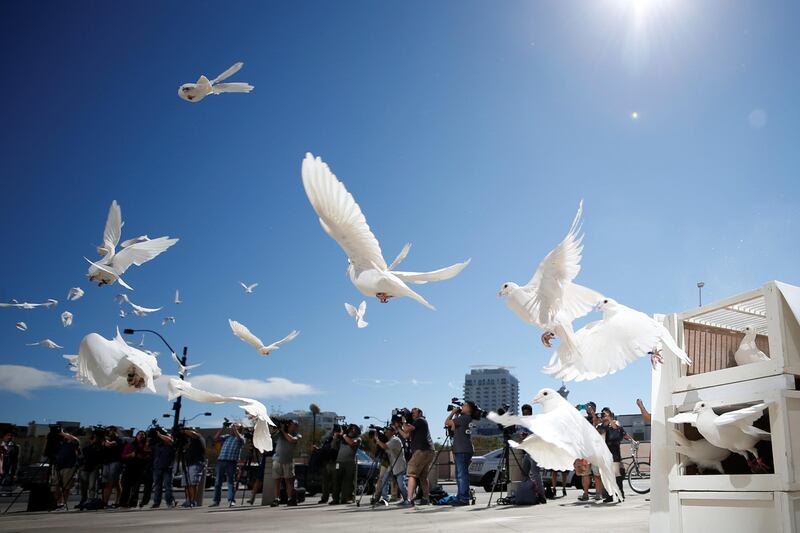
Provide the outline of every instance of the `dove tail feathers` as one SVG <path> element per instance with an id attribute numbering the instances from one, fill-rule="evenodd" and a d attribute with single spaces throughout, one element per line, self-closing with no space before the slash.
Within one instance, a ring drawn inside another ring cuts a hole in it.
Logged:
<path id="1" fill-rule="evenodd" d="M 232 82 L 230 83 L 219 83 L 212 86 L 212 91 L 214 94 L 218 94 L 226 92 L 241 93 L 248 93 L 254 89 L 254 86 L 247 83 L 239 82 Z"/>
<path id="2" fill-rule="evenodd" d="M 692 361 L 682 348 L 680 348 L 671 335 L 668 330 L 662 326 L 662 342 L 667 348 L 687 365 L 691 365 Z"/>

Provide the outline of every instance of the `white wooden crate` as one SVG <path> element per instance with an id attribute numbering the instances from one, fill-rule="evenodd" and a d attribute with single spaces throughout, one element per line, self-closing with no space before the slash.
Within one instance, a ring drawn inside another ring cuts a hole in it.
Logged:
<path id="1" fill-rule="evenodd" d="M 694 360 L 694 365 L 690 368 L 670 356 L 665 358 L 665 364 L 674 365 L 676 378 L 672 386 L 673 392 L 685 391 L 744 381 L 762 377 L 784 374 L 800 375 L 800 325 L 781 290 L 800 292 L 800 288 L 772 281 L 760 288 L 672 316 L 665 324 L 677 342 Z M 687 342 L 687 329 L 700 326 L 723 333 L 734 334 L 749 325 L 755 326 L 758 332 L 768 340 L 768 347 L 764 350 L 770 357 L 769 361 L 737 366 L 731 360 L 729 346 L 723 347 L 728 355 L 721 361 L 718 347 L 711 338 L 708 347 L 703 347 L 702 354 L 693 353 L 694 343 Z M 715 361 L 705 361 L 701 358 L 717 359 Z M 714 367 L 714 370 L 706 371 L 707 367 Z"/>
<path id="2" fill-rule="evenodd" d="M 737 533 L 796 533 L 800 524 L 800 492 L 709 492 L 675 491 L 670 493 L 670 508 L 677 512 L 671 513 L 670 530 L 674 533 L 710 533 L 714 532 Z"/>
<path id="3" fill-rule="evenodd" d="M 771 448 L 774 473 L 766 474 L 741 473 L 735 474 L 719 474 L 715 473 L 693 474 L 680 473 L 678 454 L 670 452 L 669 491 L 800 491 L 800 412 L 800 391 L 793 390 L 794 376 L 781 375 L 734 384 L 672 394 L 673 407 L 666 407 L 666 419 L 680 412 L 691 411 L 697 401 L 703 401 L 710 405 L 717 413 L 763 402 L 771 402 L 770 408 L 764 412 L 769 416 L 769 430 L 772 436 L 771 441 L 765 441 Z M 672 434 L 667 431 L 667 446 L 675 446 Z M 682 430 L 682 425 L 668 424 L 670 429 Z"/>

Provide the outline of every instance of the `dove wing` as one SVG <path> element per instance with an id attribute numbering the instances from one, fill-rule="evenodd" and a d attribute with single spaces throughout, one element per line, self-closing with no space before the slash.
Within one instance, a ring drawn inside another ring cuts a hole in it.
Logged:
<path id="1" fill-rule="evenodd" d="M 356 308 L 352 305 L 348 303 L 345 303 L 344 306 L 347 312 L 350 316 L 354 318 L 357 316 L 356 313 Z"/>
<path id="2" fill-rule="evenodd" d="M 115 249 L 120 239 L 121 235 L 122 222 L 121 215 L 121 210 L 115 199 L 110 206 L 104 231 L 103 238 L 103 242 L 109 253 Z"/>
<path id="3" fill-rule="evenodd" d="M 378 241 L 372 232 L 359 206 L 351 195 L 323 161 L 308 152 L 302 164 L 302 180 L 308 198 L 319 218 L 320 223 L 325 232 L 336 241 L 345 252 L 357 270 L 370 270 L 373 262 L 381 270 L 388 269 Z"/>
<path id="4" fill-rule="evenodd" d="M 158 238 L 133 244 L 123 249 L 113 257 L 111 263 L 117 274 L 121 275 L 132 265 L 140 266 L 146 262 L 151 260 L 166 250 L 177 242 L 177 238 L 173 239 L 166 237 L 160 237 Z"/>
<path id="5" fill-rule="evenodd" d="M 212 85 L 216 83 L 224 80 L 236 73 L 243 67 L 243 62 L 237 62 L 222 73 L 212 80 L 210 82 Z"/>
<path id="6" fill-rule="evenodd" d="M 728 412 L 718 416 L 714 421 L 715 426 L 725 426 L 731 424 L 744 427 L 749 426 L 758 419 L 762 417 L 763 411 L 769 407 L 769 403 L 762 403 L 734 411 Z"/>
<path id="7" fill-rule="evenodd" d="M 282 339 L 272 344 L 271 346 L 278 348 L 289 342 L 295 338 L 299 335 L 299 330 L 293 330 L 286 336 Z"/>
<path id="8" fill-rule="evenodd" d="M 129 301 L 128 302 L 131 306 L 133 308 L 141 312 L 148 313 L 153 313 L 161 310 L 164 307 L 154 308 L 148 308 L 141 306 L 135 304 Z"/>
<path id="9" fill-rule="evenodd" d="M 237 401 L 236 399 L 211 392 L 209 392 L 193 387 L 190 382 L 176 378 L 170 378 L 168 385 L 168 400 L 172 401 L 180 396 L 202 403 L 208 403 L 219 404 Z"/>
<path id="10" fill-rule="evenodd" d="M 406 243 L 396 258 L 392 262 L 389 266 L 387 270 L 392 270 L 398 266 L 407 256 L 412 245 L 410 242 Z"/>
<path id="11" fill-rule="evenodd" d="M 403 281 L 418 284 L 423 284 L 432 281 L 440 281 L 450 279 L 459 274 L 471 261 L 469 260 L 436 270 L 428 272 L 408 272 L 396 271 L 392 272 Z"/>
<path id="12" fill-rule="evenodd" d="M 366 311 L 367 305 L 367 304 L 366 300 L 361 300 L 363 301 L 359 304 L 358 311 L 358 315 L 362 316 L 363 317 Z"/>
<path id="13" fill-rule="evenodd" d="M 239 322 L 229 319 L 229 324 L 235 336 L 239 337 L 243 341 L 258 349 L 262 348 L 264 344 L 259 338 L 252 334 L 248 328 Z"/>
<path id="14" fill-rule="evenodd" d="M 678 424 L 687 423 L 692 425 L 696 425 L 698 414 L 691 412 L 683 412 L 685 413 L 680 413 L 668 419 L 667 421 L 674 424 Z"/>
<path id="15" fill-rule="evenodd" d="M 249 290 L 251 290 L 255 288 L 259 285 L 259 283 L 255 283 L 246 288 Z"/>

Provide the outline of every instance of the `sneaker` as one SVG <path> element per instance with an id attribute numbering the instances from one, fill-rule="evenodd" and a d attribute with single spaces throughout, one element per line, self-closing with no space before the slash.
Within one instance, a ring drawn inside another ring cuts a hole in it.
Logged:
<path id="1" fill-rule="evenodd" d="M 229 501 L 229 507 L 236 507 L 237 505 L 235 501 Z"/>
<path id="2" fill-rule="evenodd" d="M 609 496 L 603 499 L 603 503 L 613 503 L 614 501 L 614 497 L 610 495 Z"/>
<path id="3" fill-rule="evenodd" d="M 565 487 L 562 487 L 562 496 L 567 496 L 567 492 Z"/>
<path id="4" fill-rule="evenodd" d="M 588 501 L 589 499 L 589 498 L 588 494 L 583 494 L 577 498 L 580 501 Z"/>
<path id="5" fill-rule="evenodd" d="M 185 500 L 181 505 L 182 508 L 190 508 L 193 506 L 191 501 Z"/>
<path id="6" fill-rule="evenodd" d="M 593 498 L 595 502 L 596 501 L 602 501 L 603 499 L 603 497 L 599 494 L 596 493 Z"/>
<path id="7" fill-rule="evenodd" d="M 413 502 L 414 501 L 407 500 L 403 500 L 397 504 L 399 508 L 400 507 L 407 507 L 412 508 L 415 506 Z"/>
<path id="8" fill-rule="evenodd" d="M 160 507 L 160 503 L 153 503 L 150 507 L 150 509 L 156 509 Z M 168 506 L 169 508 L 169 503 Z"/>
<path id="9" fill-rule="evenodd" d="M 419 504 L 422 505 L 430 505 L 430 503 L 429 499 L 425 498 L 421 498 Z"/>
<path id="10" fill-rule="evenodd" d="M 220 504 L 221 503 L 217 501 L 213 501 L 210 505 L 209 503 L 209 507 L 218 507 Z"/>
<path id="11" fill-rule="evenodd" d="M 376 505 L 379 505 L 377 504 L 389 507 L 389 501 L 383 498 L 380 498 L 376 503 Z"/>
<path id="12" fill-rule="evenodd" d="M 328 498 L 326 497 L 319 500 L 318 504 L 324 504 L 328 502 Z"/>
<path id="13" fill-rule="evenodd" d="M 54 512 L 65 512 L 67 511 L 66 506 L 62 504 L 62 505 L 57 506 L 53 511 Z"/>
<path id="14" fill-rule="evenodd" d="M 297 500 L 294 497 L 287 502 L 287 506 L 291 507 L 293 506 L 297 506 L 298 504 Z"/>
<path id="15" fill-rule="evenodd" d="M 280 504 L 280 500 L 278 499 L 274 499 L 272 503 L 269 505 L 272 507 L 278 507 Z"/>
<path id="16" fill-rule="evenodd" d="M 341 503 L 337 500 L 332 500 L 327 504 L 332 505 L 338 505 Z"/>

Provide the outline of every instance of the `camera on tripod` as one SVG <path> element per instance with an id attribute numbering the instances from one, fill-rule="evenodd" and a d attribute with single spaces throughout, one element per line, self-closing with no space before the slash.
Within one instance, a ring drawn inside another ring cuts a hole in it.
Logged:
<path id="1" fill-rule="evenodd" d="M 394 408 L 391 413 L 391 424 L 399 423 L 397 422 L 404 424 L 411 423 L 412 419 L 411 411 L 407 408 Z"/>
<path id="2" fill-rule="evenodd" d="M 479 407 L 475 402 L 470 402 L 472 407 L 473 407 L 470 415 L 473 420 L 479 420 L 487 415 L 487 412 Z M 460 400 L 459 398 L 454 397 L 451 398 L 451 402 L 447 407 L 447 411 L 450 412 L 454 410 L 461 410 L 466 400 Z M 503 406 L 507 409 L 508 405 Z"/>

